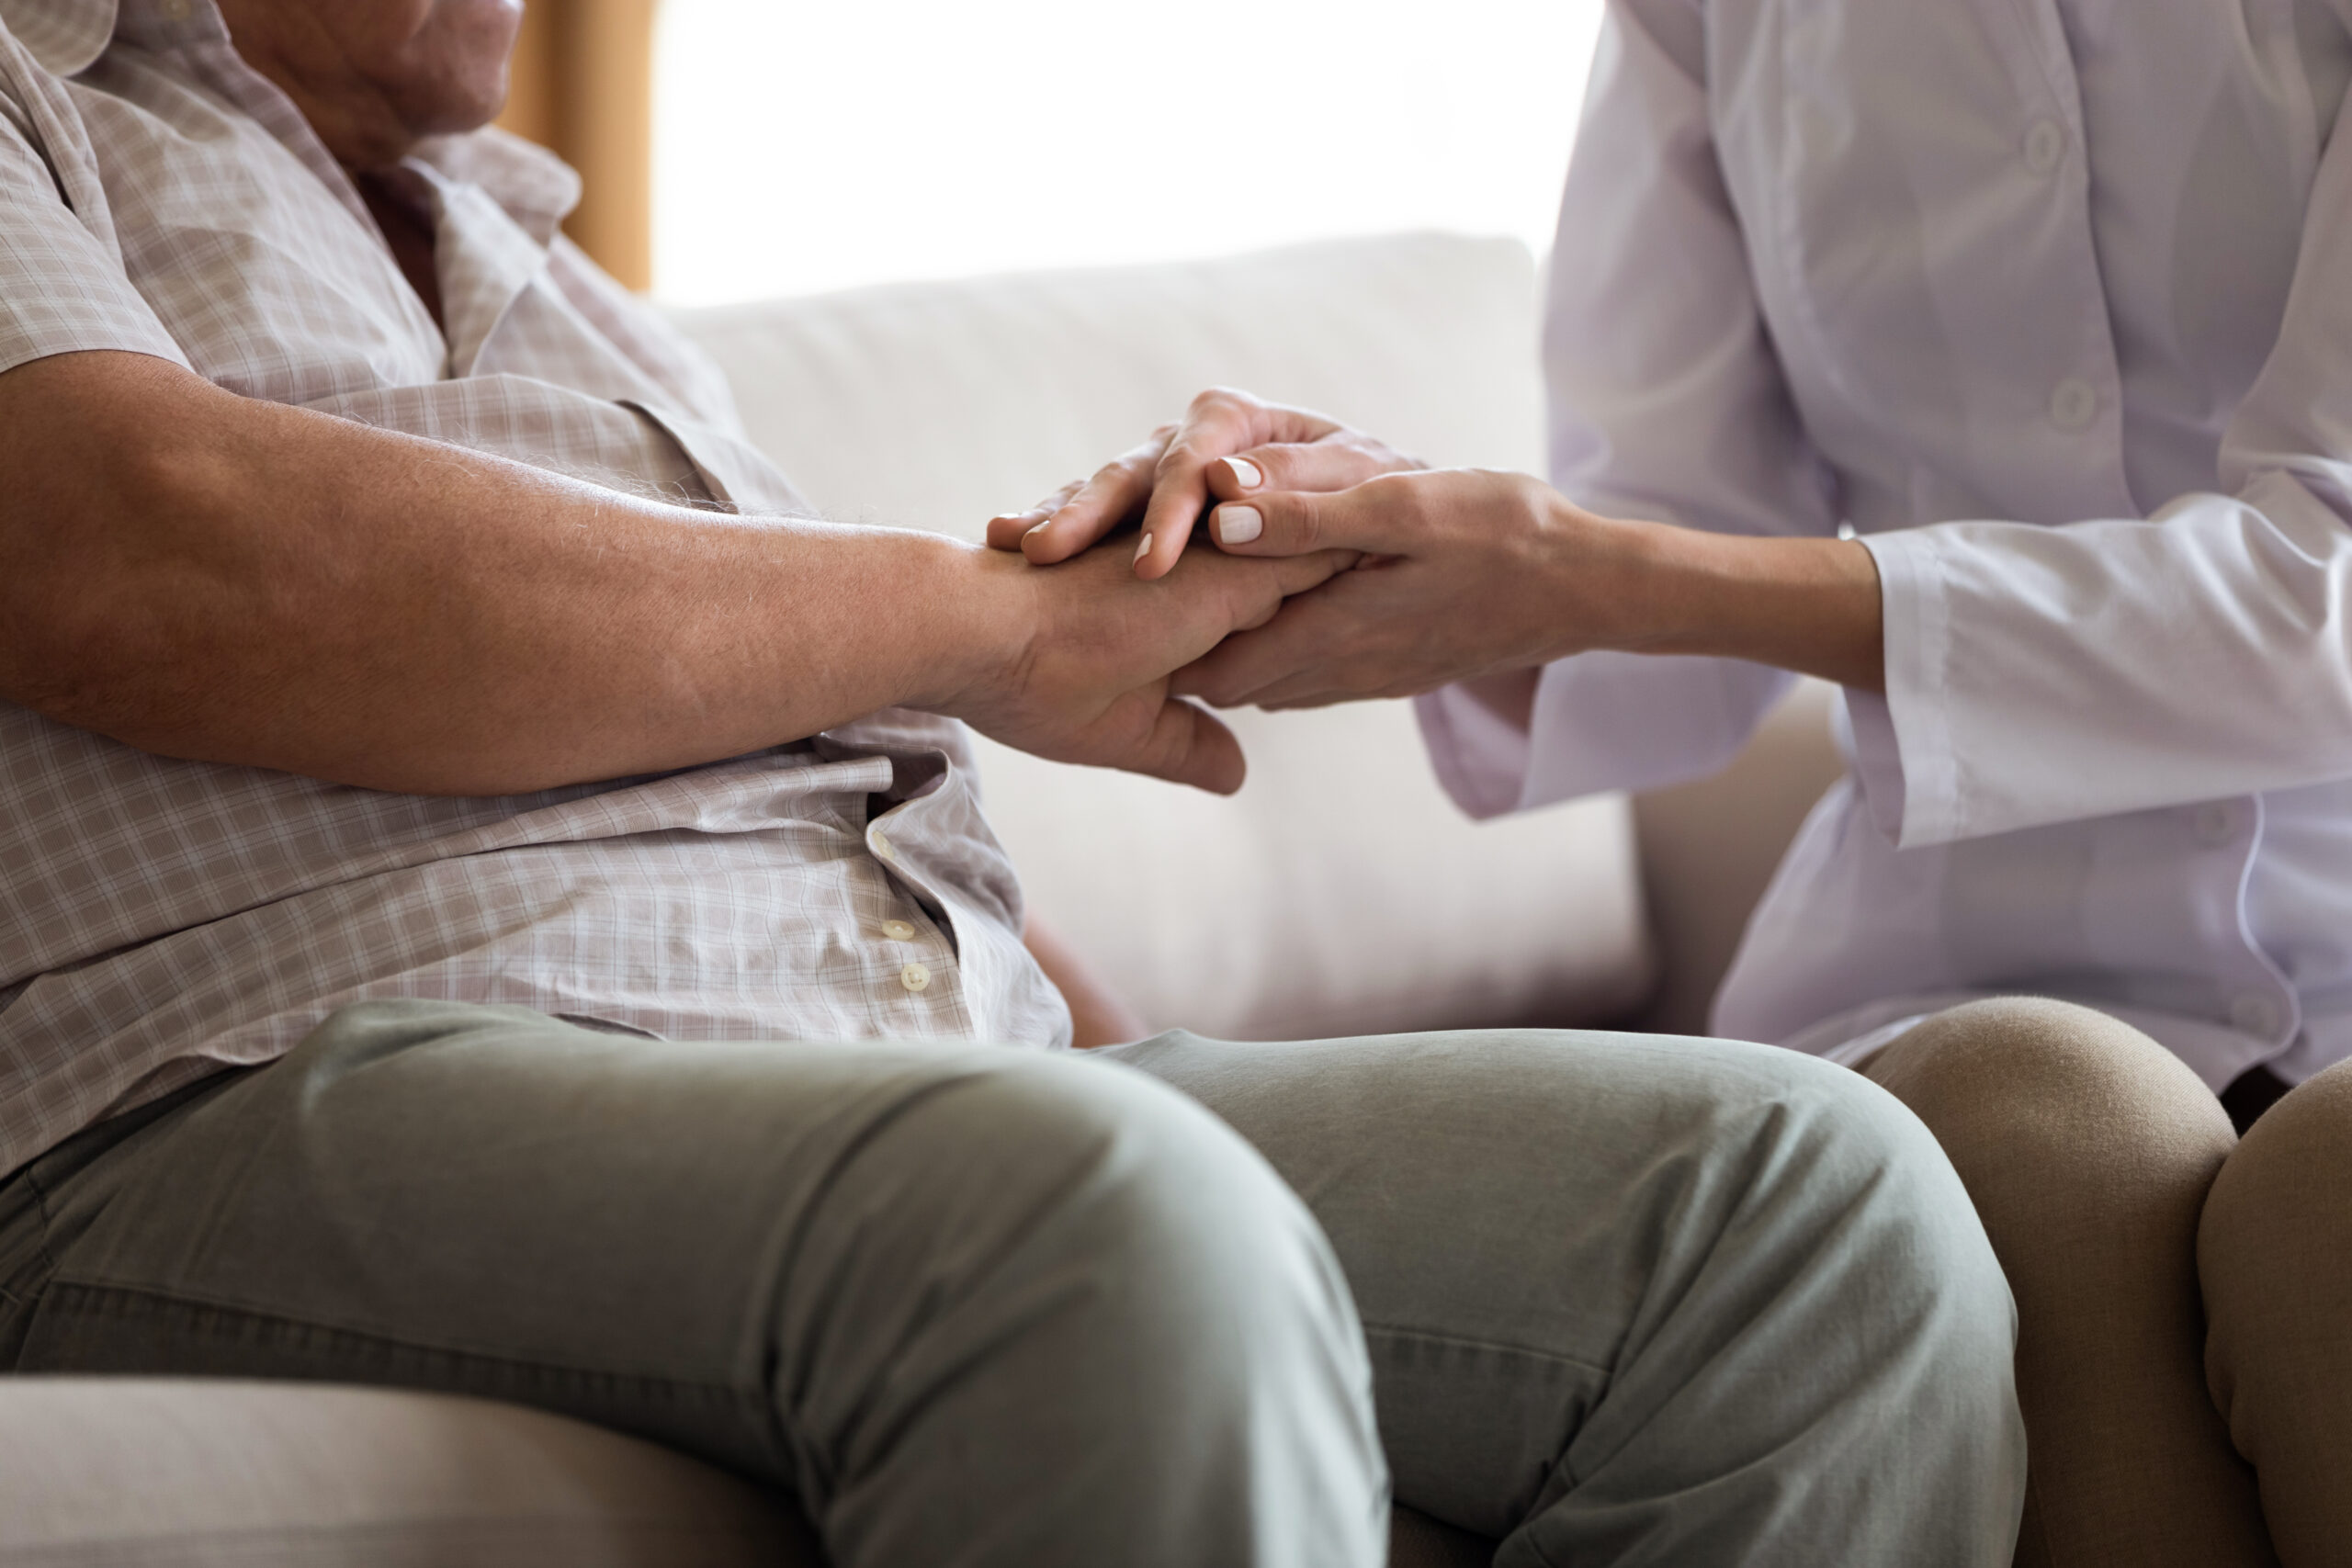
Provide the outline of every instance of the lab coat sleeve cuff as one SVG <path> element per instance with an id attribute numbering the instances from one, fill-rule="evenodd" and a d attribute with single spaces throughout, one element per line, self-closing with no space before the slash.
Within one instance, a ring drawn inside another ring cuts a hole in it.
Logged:
<path id="1" fill-rule="evenodd" d="M 1899 848 L 1947 842 L 1962 836 L 1960 781 L 1952 739 L 1952 716 L 1946 697 L 1951 644 L 1950 592 L 1930 531 L 1903 530 L 1862 537 L 1880 571 L 1884 634 L 1885 696 L 1860 702 L 1849 694 L 1849 716 L 1854 724 L 1857 764 L 1875 820 L 1893 832 Z M 1884 716 L 1883 728 L 1872 734 L 1872 707 Z"/>
<path id="2" fill-rule="evenodd" d="M 1891 711 L 1886 699 L 1879 694 L 1847 687 L 1843 692 L 1851 763 L 1871 822 L 1891 843 L 1899 840 L 1907 789 Z"/>
<path id="3" fill-rule="evenodd" d="M 1606 791 L 1659 789 L 1711 775 L 1732 761 L 1794 678 L 1782 671 L 1739 660 L 1605 651 L 1589 653 L 1546 667 L 1534 703 L 1531 753 L 1521 806 L 1532 807 Z"/>
<path id="4" fill-rule="evenodd" d="M 1440 783 L 1462 811 L 1474 818 L 1483 819 L 1506 814 L 1519 807 L 1531 750 L 1530 735 L 1460 688 L 1450 686 L 1419 696 L 1413 704 L 1424 743 Z"/>
<path id="5" fill-rule="evenodd" d="M 1591 651 L 1543 668 L 1526 732 L 1501 718 L 1464 691 L 1447 689 L 1421 697 L 1417 705 L 1426 743 L 1442 783 L 1461 807 L 1475 817 L 1489 817 L 1607 792 L 1659 788 L 1710 775 L 1731 761 L 1793 679 L 1783 671 L 1733 660 Z"/>

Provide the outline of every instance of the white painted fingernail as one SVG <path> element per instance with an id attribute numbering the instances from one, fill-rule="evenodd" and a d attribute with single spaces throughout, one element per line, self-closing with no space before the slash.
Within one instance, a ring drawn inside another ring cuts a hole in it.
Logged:
<path id="1" fill-rule="evenodd" d="M 1153 542 L 1153 536 L 1149 533 L 1146 533 L 1141 536 L 1133 559 L 1139 563 L 1150 551 Z"/>
<path id="2" fill-rule="evenodd" d="M 1224 459 L 1237 482 L 1244 489 L 1256 489 L 1264 482 L 1264 475 L 1260 467 L 1250 460 L 1237 457 L 1231 457 Z"/>
<path id="3" fill-rule="evenodd" d="M 1228 505 L 1218 509 L 1216 527 L 1219 543 L 1229 546 L 1246 544 L 1257 540 L 1263 532 L 1262 516 L 1256 509 L 1249 506 Z"/>

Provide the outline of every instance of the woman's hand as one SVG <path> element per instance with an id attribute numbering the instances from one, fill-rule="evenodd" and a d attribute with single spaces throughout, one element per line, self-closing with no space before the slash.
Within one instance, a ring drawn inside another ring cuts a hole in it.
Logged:
<path id="1" fill-rule="evenodd" d="M 1072 482 L 1026 512 L 1000 515 L 989 524 L 987 541 L 994 548 L 1021 551 L 1034 565 L 1056 564 L 1080 553 L 1123 525 L 1139 518 L 1142 536 L 1134 558 L 1134 574 L 1148 581 L 1163 576 L 1180 559 L 1204 509 L 1215 500 L 1235 501 L 1265 491 L 1329 491 L 1347 489 L 1378 475 L 1420 468 L 1422 464 L 1370 437 L 1315 413 L 1262 401 L 1245 392 L 1216 388 L 1196 397 L 1181 423 L 1167 426 L 1085 480 Z"/>
<path id="2" fill-rule="evenodd" d="M 1354 699 L 1408 695 L 1501 670 L 1540 665 L 1601 634 L 1593 615 L 1614 598 L 1600 580 L 1613 575 L 1623 544 L 1606 535 L 1611 525 L 1573 508 L 1540 481 L 1522 475 L 1476 470 L 1439 470 L 1386 475 L 1333 495 L 1272 492 L 1220 505 L 1211 516 L 1211 536 L 1228 555 L 1285 555 L 1321 548 L 1308 541 L 1345 536 L 1367 554 L 1355 569 L 1294 600 L 1265 627 L 1233 637 L 1178 675 L 1177 689 L 1220 705 L 1308 706 Z"/>
<path id="3" fill-rule="evenodd" d="M 1238 633 L 1179 673 L 1173 690 L 1223 706 L 1304 707 L 1361 698 L 1407 696 L 1599 649 L 1745 658 L 1869 689 L 1883 688 L 1880 596 L 1875 563 L 1860 543 L 1819 538 L 1750 538 L 1598 517 L 1527 475 L 1466 469 L 1388 474 L 1334 495 L 1267 491 L 1216 508 L 1210 534 L 1226 554 L 1278 557 L 1336 550 L 1359 554 L 1354 568 L 1293 599 L 1263 627 Z"/>

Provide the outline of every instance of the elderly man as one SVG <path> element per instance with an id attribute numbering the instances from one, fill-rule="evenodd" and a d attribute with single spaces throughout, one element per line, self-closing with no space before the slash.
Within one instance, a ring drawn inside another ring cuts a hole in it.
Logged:
<path id="1" fill-rule="evenodd" d="M 1064 1002 L 1023 948 L 1021 894 L 978 810 L 958 719 L 1046 755 L 1233 788 L 1241 759 L 1215 721 L 1168 697 L 1168 675 L 1335 567 L 1195 556 L 1151 584 L 1113 553 L 1053 574 L 923 535 L 823 525 L 741 436 L 715 375 L 555 233 L 575 188 L 567 170 L 482 126 L 503 96 L 514 0 L 0 0 L 0 1359 L 21 1370 L 213 1373 L 378 1382 L 524 1401 L 658 1438 L 757 1476 L 797 1499 L 841 1564 L 1371 1564 L 1395 1497 L 1499 1537 L 1509 1562 L 2005 1562 L 2022 1484 L 2007 1294 L 1955 1179 L 1918 1124 L 1858 1076 L 1763 1048 L 1537 1033 L 1235 1047 L 1178 1034 L 1078 1058 Z"/>

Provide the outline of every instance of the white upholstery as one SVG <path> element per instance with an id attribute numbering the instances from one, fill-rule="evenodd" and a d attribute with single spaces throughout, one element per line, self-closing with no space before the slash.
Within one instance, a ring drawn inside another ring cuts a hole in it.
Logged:
<path id="1" fill-rule="evenodd" d="M 754 439 L 835 519 L 919 525 L 977 539 L 991 513 L 1025 505 L 1136 442 L 1204 388 L 1222 382 L 1326 411 L 1440 463 L 1531 468 L 1541 465 L 1532 260 L 1518 243 L 1419 235 L 1332 243 L 1202 264 L 910 286 L 681 314 L 678 320 L 727 368 Z M 1128 775 L 1055 766 L 989 745 L 981 760 L 992 815 L 1037 905 L 1153 1022 L 1232 1037 L 1266 1038 L 1524 1021 L 1589 1022 L 1622 1015 L 1651 978 L 1629 809 L 1614 796 L 1481 827 L 1463 819 L 1434 784 L 1407 706 L 1391 703 L 1303 715 L 1233 716 L 1253 765 L 1250 783 L 1230 801 Z"/>
<path id="2" fill-rule="evenodd" d="M 731 1475 L 633 1438 L 514 1406 L 377 1389 L 126 1378 L 0 1378 L 0 1568 L 826 1568 L 826 1558 L 795 1507 Z M 1485 1568 L 1492 1544 L 1401 1508 L 1390 1541 L 1390 1568 Z"/>
<path id="3" fill-rule="evenodd" d="M 338 1387 L 166 1380 L 0 1378 L 0 1568 L 827 1568 L 820 1549 L 793 1506 L 736 1477 L 650 1444 L 534 1411 L 445 1396 Z M 1406 1509 L 1393 1526 L 1392 1568 L 1484 1568 L 1490 1545 Z"/>
<path id="4" fill-rule="evenodd" d="M 213 1382 L 0 1378 L 0 1563 L 8 1568 L 821 1568 L 821 1558 L 794 1515 L 740 1480 L 666 1450 L 593 1427 L 514 1407 L 403 1393 Z"/>

